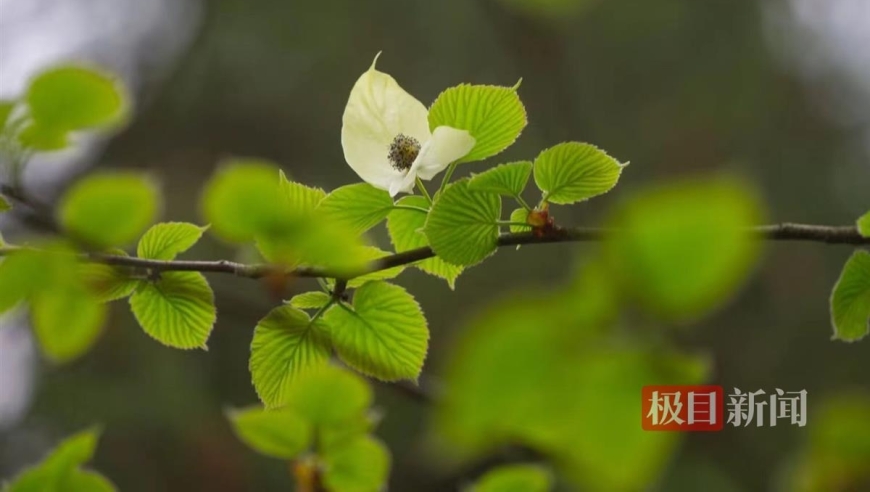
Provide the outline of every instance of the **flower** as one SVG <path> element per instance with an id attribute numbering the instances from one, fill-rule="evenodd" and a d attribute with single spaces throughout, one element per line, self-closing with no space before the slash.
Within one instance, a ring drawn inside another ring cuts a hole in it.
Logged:
<path id="1" fill-rule="evenodd" d="M 474 146 L 475 140 L 467 131 L 441 125 L 429 133 L 428 110 L 423 104 L 400 87 L 393 77 L 374 68 L 380 53 L 379 52 L 368 71 L 362 74 L 353 87 L 343 117 L 341 137 L 345 159 L 352 169 L 365 181 L 378 188 L 387 190 L 393 197 L 400 192 L 411 193 L 417 177 L 429 181 L 453 162 L 468 154 Z"/>

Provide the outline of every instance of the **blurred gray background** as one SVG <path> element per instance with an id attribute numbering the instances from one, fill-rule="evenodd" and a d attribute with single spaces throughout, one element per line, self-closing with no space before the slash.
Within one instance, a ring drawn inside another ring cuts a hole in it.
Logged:
<path id="1" fill-rule="evenodd" d="M 771 220 L 849 225 L 870 206 L 870 2 L 863 0 L 660 0 L 653 2 L 606 0 L 281 1 L 277 0 L 0 0 L 0 98 L 17 95 L 36 71 L 60 60 L 89 60 L 121 73 L 136 95 L 135 117 L 128 127 L 113 137 L 84 135 L 73 150 L 37 158 L 28 169 L 26 185 L 46 201 L 54 198 L 74 176 L 93 167 L 146 169 L 161 180 L 166 198 L 163 219 L 199 221 L 198 189 L 222 158 L 251 155 L 276 160 L 293 179 L 328 189 L 359 180 L 343 161 L 339 135 L 342 111 L 353 82 L 381 49 L 380 67 L 427 105 L 446 87 L 462 82 L 511 85 L 522 76 L 520 92 L 531 121 L 518 142 L 492 163 L 532 158 L 543 148 L 565 140 L 589 141 L 630 165 L 616 190 L 587 204 L 553 210 L 561 224 L 594 225 L 620 195 L 654 181 L 725 168 L 753 178 L 768 201 Z M 12 314 L 0 324 L 0 478 L 36 461 L 62 436 L 97 422 L 106 429 L 94 464 L 124 491 L 248 491 L 293 489 L 285 463 L 256 456 L 232 436 L 222 409 L 256 402 L 246 366 L 253 326 L 274 305 L 263 286 L 253 281 L 212 275 L 220 315 L 207 352 L 182 352 L 162 347 L 141 333 L 125 305 L 114 306 L 107 331 L 93 351 L 70 366 L 54 367 L 39 360 L 26 326 Z M 870 392 L 868 343 L 832 343 L 827 301 L 850 247 L 782 242 L 771 246 L 754 279 L 728 307 L 679 337 L 682 343 L 715 356 L 715 382 L 728 388 L 808 390 L 810 403 L 854 387 Z M 432 342 L 425 374 L 434 378 L 451 349 L 451 335 L 478 307 L 514 288 L 552 285 L 567 275 L 563 263 L 583 254 L 585 246 L 564 244 L 506 250 L 459 277 L 455 294 L 442 282 L 414 271 L 398 280 L 416 295 L 431 322 Z M 659 490 L 769 491 L 806 436 L 806 430 L 788 426 L 689 435 L 659 484 Z M 395 456 L 390 490 L 447 490 L 448 477 L 428 463 L 419 441 L 429 410 L 395 390 L 378 385 L 377 404 L 386 416 L 378 432 Z M 244 259 L 250 255 L 207 238 L 187 257 Z M 8 219 L 2 225 L 6 236 L 27 233 Z M 290 288 L 300 292 L 313 286 L 301 280 Z M 468 164 L 458 172 L 481 170 L 481 164 Z M 375 240 L 389 246 L 382 230 Z"/>

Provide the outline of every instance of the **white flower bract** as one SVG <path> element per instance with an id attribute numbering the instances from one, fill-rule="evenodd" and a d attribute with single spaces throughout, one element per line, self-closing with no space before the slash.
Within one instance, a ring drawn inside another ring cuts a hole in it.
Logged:
<path id="1" fill-rule="evenodd" d="M 346 162 L 363 180 L 376 187 L 387 190 L 392 197 L 401 192 L 409 193 L 413 190 L 417 177 L 429 181 L 453 162 L 467 155 L 475 145 L 475 140 L 467 131 L 441 125 L 430 133 L 427 108 L 418 100 L 401 88 L 392 76 L 374 69 L 379 53 L 368 70 L 360 76 L 353 87 L 343 115 L 341 139 Z"/>

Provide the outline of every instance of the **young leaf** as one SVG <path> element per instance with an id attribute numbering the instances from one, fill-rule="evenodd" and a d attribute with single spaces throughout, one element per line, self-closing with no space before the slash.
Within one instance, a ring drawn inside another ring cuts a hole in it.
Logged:
<path id="1" fill-rule="evenodd" d="M 95 430 L 87 430 L 71 436 L 58 445 L 39 465 L 26 470 L 16 477 L 8 487 L 8 492 L 112 492 L 116 489 L 106 478 L 93 471 L 83 470 L 78 467 L 92 458 L 97 443 L 99 431 Z"/>
<path id="2" fill-rule="evenodd" d="M 140 240 L 137 249 L 137 255 L 141 258 L 161 260 L 173 260 L 176 256 L 192 247 L 201 237 L 203 233 L 208 227 L 201 227 L 190 223 L 178 222 L 157 223 L 146 231 Z"/>
<path id="3" fill-rule="evenodd" d="M 517 223 L 526 224 L 529 216 L 529 211 L 523 208 L 519 208 L 512 211 L 510 215 L 510 222 Z M 530 231 L 533 228 L 529 225 L 525 226 L 512 224 L 509 227 L 510 232 L 513 233 Z"/>
<path id="4" fill-rule="evenodd" d="M 261 407 L 252 407 L 244 409 L 232 410 L 227 412 L 227 416 L 230 421 L 237 436 L 251 448 L 260 453 L 270 457 L 288 460 L 294 458 L 308 448 L 312 440 L 312 430 L 311 425 L 294 412 L 285 409 L 277 410 L 268 410 Z"/>
<path id="5" fill-rule="evenodd" d="M 66 130 L 58 129 L 53 127 L 41 125 L 35 122 L 29 122 L 17 136 L 19 144 L 25 148 L 43 152 L 47 152 L 59 150 L 66 148 L 69 144 L 68 134 Z"/>
<path id="6" fill-rule="evenodd" d="M 367 183 L 359 183 L 341 187 L 331 192 L 320 202 L 318 209 L 331 217 L 341 225 L 348 228 L 356 234 L 362 234 L 385 219 L 393 207 L 393 201 L 388 193 Z"/>
<path id="7" fill-rule="evenodd" d="M 139 324 L 148 335 L 167 346 L 184 349 L 206 348 L 206 344 L 216 319 L 216 312 L 213 293 L 204 276 L 198 272 L 163 272 L 158 281 L 145 283 L 130 298 L 131 309 Z"/>
<path id="8" fill-rule="evenodd" d="M 674 321 L 691 321 L 724 304 L 747 279 L 759 256 L 761 243 L 746 231 L 762 221 L 763 208 L 756 194 L 741 181 L 724 178 L 707 178 L 669 184 L 637 193 L 618 208 L 608 227 L 619 232 L 610 235 L 605 245 L 612 271 L 648 309 Z"/>
<path id="9" fill-rule="evenodd" d="M 44 354 L 57 363 L 69 362 L 86 352 L 96 341 L 102 329 L 106 311 L 105 306 L 96 298 L 79 285 L 57 285 L 34 296 L 31 300 L 31 315 L 34 332 Z"/>
<path id="10" fill-rule="evenodd" d="M 542 190 L 547 201 L 558 204 L 569 204 L 584 200 L 607 192 L 615 186 L 625 165 L 620 163 L 593 145 L 575 142 L 566 142 L 542 151 L 536 159 L 534 165 L 535 180 L 538 187 Z"/>
<path id="11" fill-rule="evenodd" d="M 475 492 L 546 492 L 552 489 L 552 476 L 545 468 L 535 465 L 518 464 L 520 465 L 506 465 L 488 471 L 471 490 Z"/>
<path id="12" fill-rule="evenodd" d="M 416 210 L 396 209 L 389 213 L 387 220 L 387 226 L 391 241 L 395 249 L 399 253 L 429 245 L 428 239 L 422 231 L 428 214 Z M 454 289 L 456 279 L 462 271 L 464 267 L 451 264 L 438 257 L 433 257 L 413 264 L 413 266 L 429 274 L 446 280 L 450 289 Z M 427 208 L 428 204 L 426 198 L 419 196 L 406 196 L 398 201 L 398 205 Z"/>
<path id="13" fill-rule="evenodd" d="M 86 241 L 98 247 L 121 246 L 134 241 L 157 216 L 159 201 L 159 194 L 153 182 L 143 175 L 131 172 L 102 172 L 85 177 L 73 185 L 60 200 L 59 220 L 64 229 L 74 234 L 76 238 Z"/>
<path id="14" fill-rule="evenodd" d="M 139 284 L 140 280 L 132 279 L 117 267 L 113 266 L 94 263 L 86 263 L 79 265 L 79 273 L 84 283 L 91 292 L 101 302 L 108 302 L 130 296 Z"/>
<path id="15" fill-rule="evenodd" d="M 85 128 L 100 127 L 116 124 L 126 115 L 127 96 L 123 87 L 116 78 L 94 70 L 77 66 L 60 66 L 41 73 L 31 82 L 26 95 L 26 99 L 32 118 L 41 125 L 62 130 L 73 130 Z"/>
<path id="16" fill-rule="evenodd" d="M 383 443 L 371 436 L 361 436 L 343 446 L 328 449 L 323 457 L 325 464 L 323 480 L 327 490 L 331 492 L 375 492 L 383 489 L 388 477 L 390 465 L 390 452 Z"/>
<path id="17" fill-rule="evenodd" d="M 830 303 L 834 330 L 833 338 L 849 342 L 859 340 L 866 336 L 870 330 L 870 251 L 857 250 L 846 263 L 839 279 L 834 287 Z"/>
<path id="18" fill-rule="evenodd" d="M 864 237 L 870 237 L 870 211 L 869 211 L 857 220 L 857 227 L 860 235 Z"/>
<path id="19" fill-rule="evenodd" d="M 447 126 L 468 131 L 477 140 L 472 151 L 458 162 L 470 162 L 482 160 L 497 154 L 513 144 L 527 123 L 525 108 L 519 98 L 515 87 L 506 87 L 463 84 L 449 88 L 441 93 L 433 103 L 428 115 L 430 128 L 433 132 L 438 126 Z"/>
<path id="20" fill-rule="evenodd" d="M 407 267 L 404 265 L 398 266 L 374 272 L 351 279 L 348 283 L 348 287 L 353 288 L 357 288 L 368 282 L 376 280 L 385 280 L 397 277 Z M 368 246 L 364 248 L 364 253 L 366 260 L 372 262 L 380 258 L 393 254 L 375 247 Z"/>
<path id="21" fill-rule="evenodd" d="M 273 228 L 280 219 L 279 203 L 283 203 L 279 189 L 279 170 L 274 164 L 256 159 L 239 159 L 222 163 L 205 186 L 201 200 L 201 208 L 206 221 L 211 224 L 212 230 L 218 237 L 231 242 L 244 242 L 252 240 L 255 235 Z"/>
<path id="22" fill-rule="evenodd" d="M 331 299 L 330 295 L 324 292 L 318 291 L 310 291 L 295 296 L 289 301 L 289 305 L 297 309 L 318 309 L 326 305 Z"/>
<path id="23" fill-rule="evenodd" d="M 469 179 L 469 190 L 476 191 L 490 192 L 512 197 L 520 195 L 525 188 L 532 171 L 532 163 L 528 161 L 518 161 L 499 165 L 480 174 L 474 175 Z"/>
<path id="24" fill-rule="evenodd" d="M 291 215 L 307 215 L 314 211 L 317 207 L 327 196 L 324 190 L 303 185 L 299 183 L 288 180 L 283 171 L 279 171 L 279 186 L 284 206 L 284 213 Z"/>
<path id="25" fill-rule="evenodd" d="M 287 395 L 288 406 L 307 421 L 317 426 L 317 431 L 321 432 L 325 427 L 340 428 L 358 421 L 372 402 L 372 392 L 368 384 L 359 376 L 351 372 L 329 365 L 324 365 L 299 377 L 289 388 Z"/>
<path id="26" fill-rule="evenodd" d="M 325 364 L 329 356 L 329 341 L 324 335 L 320 321 L 313 322 L 305 312 L 290 306 L 283 306 L 274 309 L 257 324 L 251 346 L 251 356 L 249 366 L 256 392 L 268 409 L 286 404 L 288 387 L 301 375 L 310 371 L 314 368 Z"/>
<path id="27" fill-rule="evenodd" d="M 353 298 L 353 309 L 343 304 L 333 306 L 324 316 L 324 322 L 329 328 L 332 341 L 337 354 L 345 363 L 364 374 L 386 381 L 405 379 L 415 380 L 421 371 L 427 350 L 429 334 L 426 319 L 414 298 L 401 287 L 380 281 L 366 283 L 356 291 Z"/>
<path id="28" fill-rule="evenodd" d="M 455 182 L 448 186 L 434 204 L 425 224 L 424 231 L 434 252 L 449 263 L 465 266 L 470 266 L 480 262 L 496 251 L 499 232 L 498 222 L 501 212 L 501 199 L 496 193 L 476 192 L 469 190 L 468 180 L 464 179 Z"/>

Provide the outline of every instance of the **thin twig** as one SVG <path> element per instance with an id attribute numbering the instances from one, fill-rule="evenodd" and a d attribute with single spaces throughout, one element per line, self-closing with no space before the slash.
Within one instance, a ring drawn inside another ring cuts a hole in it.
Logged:
<path id="1" fill-rule="evenodd" d="M 281 271 L 281 267 L 269 264 L 246 264 L 224 260 L 211 261 L 193 260 L 156 260 L 101 253 L 85 253 L 79 256 L 82 261 L 163 272 L 172 271 L 196 271 L 206 273 L 223 273 L 245 278 L 257 279 L 278 273 L 294 277 L 320 277 L 347 280 L 371 273 L 424 260 L 436 256 L 429 246 L 385 256 L 354 272 L 340 271 L 314 266 L 304 266 Z M 854 226 L 830 226 L 788 223 L 753 227 L 749 232 L 760 239 L 774 241 L 804 241 L 831 244 L 870 245 L 870 238 L 862 237 Z M 554 233 L 540 237 L 531 232 L 503 234 L 497 240 L 497 247 L 534 244 L 594 241 L 601 240 L 606 234 L 619 232 L 606 229 L 577 227 L 578 228 L 558 229 Z M 19 247 L 0 248 L 0 257 L 22 249 Z"/>

